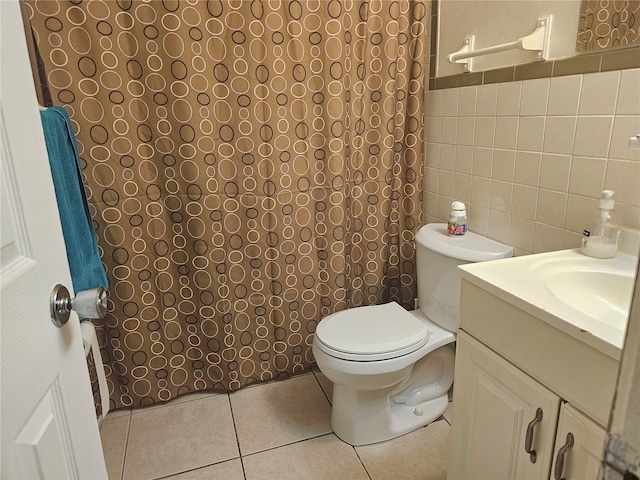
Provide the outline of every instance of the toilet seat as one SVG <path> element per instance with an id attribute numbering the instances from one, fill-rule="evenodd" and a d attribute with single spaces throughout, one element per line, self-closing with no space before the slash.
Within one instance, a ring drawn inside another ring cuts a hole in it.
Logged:
<path id="1" fill-rule="evenodd" d="M 345 310 L 328 316 L 319 323 L 316 332 L 316 339 L 319 348 L 329 355 L 343 360 L 362 361 L 376 361 L 394 358 L 411 353 L 419 349 L 427 343 L 431 334 L 426 324 L 418 319 L 395 302 L 382 305 L 361 307 Z"/>

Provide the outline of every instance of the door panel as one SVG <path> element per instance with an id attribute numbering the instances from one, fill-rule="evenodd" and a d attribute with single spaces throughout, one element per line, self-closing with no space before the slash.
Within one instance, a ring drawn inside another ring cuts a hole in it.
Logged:
<path id="1" fill-rule="evenodd" d="M 1 478 L 107 478 L 83 347 L 78 316 L 74 314 L 63 328 L 57 329 L 50 320 L 49 299 L 53 286 L 59 283 L 71 288 L 71 281 L 30 67 L 18 0 L 0 1 L 1 42 L 0 101 L 1 166 L 0 171 L 1 206 L 0 265 L 0 317 L 2 334 L 0 338 L 1 418 Z"/>

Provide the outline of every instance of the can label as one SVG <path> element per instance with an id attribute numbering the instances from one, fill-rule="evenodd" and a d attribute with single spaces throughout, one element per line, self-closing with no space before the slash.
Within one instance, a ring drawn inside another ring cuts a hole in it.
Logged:
<path id="1" fill-rule="evenodd" d="M 452 236 L 457 236 L 464 235 L 467 231 L 467 226 L 466 217 L 455 216 L 457 217 L 450 217 L 448 223 L 448 234 Z"/>

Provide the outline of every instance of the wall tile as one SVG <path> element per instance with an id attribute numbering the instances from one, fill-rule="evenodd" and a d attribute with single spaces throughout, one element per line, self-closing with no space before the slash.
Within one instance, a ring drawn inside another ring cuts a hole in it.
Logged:
<path id="1" fill-rule="evenodd" d="M 496 120 L 496 129 L 494 141 L 494 145 L 496 148 L 511 149 L 515 149 L 516 147 L 519 117 L 498 117 Z"/>
<path id="2" fill-rule="evenodd" d="M 560 250 L 562 247 L 563 229 L 536 222 L 535 226 L 533 246 L 533 253 L 541 253 L 551 251 Z"/>
<path id="3" fill-rule="evenodd" d="M 473 117 L 458 117 L 457 126 L 457 138 L 456 143 L 459 145 L 474 145 L 475 125 L 476 119 Z"/>
<path id="4" fill-rule="evenodd" d="M 476 116 L 476 108 L 477 88 L 479 88 L 475 86 L 466 87 L 460 88 L 459 92 L 458 111 L 459 116 Z"/>
<path id="5" fill-rule="evenodd" d="M 454 197 L 467 203 L 470 230 L 510 244 L 521 254 L 577 247 L 580 243 L 582 231 L 593 216 L 602 188 L 610 188 L 617 192 L 616 210 L 626 224 L 640 228 L 640 152 L 628 149 L 628 138 L 640 131 L 640 69 L 598 74 L 575 74 L 500 84 L 490 84 L 441 90 L 442 94 L 429 97 L 430 109 L 444 114 L 438 121 L 427 120 L 425 199 L 425 219 L 446 221 Z"/>
<path id="6" fill-rule="evenodd" d="M 438 184 L 438 194 L 443 195 L 449 197 L 453 197 L 454 187 L 454 172 L 445 171 L 441 170 L 439 173 Z"/>
<path id="7" fill-rule="evenodd" d="M 563 234 L 562 249 L 573 249 L 581 247 L 583 235 L 565 230 Z"/>
<path id="8" fill-rule="evenodd" d="M 455 144 L 457 140 L 457 117 L 442 117 L 442 130 L 441 141 L 444 143 Z"/>
<path id="9" fill-rule="evenodd" d="M 535 222 L 532 220 L 523 218 L 513 215 L 510 222 L 509 244 L 517 248 L 520 248 L 528 252 L 532 252 L 533 245 Z"/>
<path id="10" fill-rule="evenodd" d="M 486 236 L 488 231 L 489 208 L 473 204 L 470 204 L 468 211 L 468 229 L 478 234 Z"/>
<path id="11" fill-rule="evenodd" d="M 617 95 L 620 78 L 620 71 L 615 71 L 611 72 L 599 73 L 583 76 L 581 97 L 579 107 L 579 115 L 610 115 L 614 113 L 616 106 Z M 640 90 L 640 83 L 638 86 Z"/>
<path id="12" fill-rule="evenodd" d="M 578 116 L 573 153 L 576 155 L 596 157 L 606 157 L 609 150 L 609 145 L 613 120 L 611 116 L 598 117 Z"/>
<path id="13" fill-rule="evenodd" d="M 567 155 L 549 154 L 543 154 L 542 157 L 539 184 L 540 188 L 562 192 L 567 192 L 568 188 L 571 165 L 571 156 Z"/>
<path id="14" fill-rule="evenodd" d="M 532 186 L 538 186 L 541 162 L 541 153 L 524 152 L 518 151 L 516 154 L 514 178 L 515 183 Z"/>
<path id="15" fill-rule="evenodd" d="M 498 84 L 491 84 L 487 85 L 477 86 L 476 114 L 479 116 L 495 116 L 497 112 L 497 100 Z"/>
<path id="16" fill-rule="evenodd" d="M 438 195 L 437 216 L 440 221 L 447 221 L 453 200 L 452 197 L 440 195 Z"/>
<path id="17" fill-rule="evenodd" d="M 564 226 L 567 198 L 567 193 L 558 192 L 544 189 L 539 189 L 536 216 L 537 221 L 553 226 L 560 227 L 560 228 Z"/>
<path id="18" fill-rule="evenodd" d="M 599 200 L 592 198 L 574 195 L 569 195 L 567 203 L 567 213 L 564 228 L 575 233 L 582 234 L 584 229 L 593 229 L 595 226 L 596 214 L 599 202 Z"/>
<path id="19" fill-rule="evenodd" d="M 472 171 L 474 176 L 489 177 L 491 176 L 493 157 L 493 149 L 487 148 L 483 148 L 475 147 L 473 154 L 473 169 Z"/>
<path id="20" fill-rule="evenodd" d="M 426 192 L 433 193 L 438 193 L 438 187 L 439 171 L 435 168 L 431 168 L 427 167 L 425 170 L 425 176 L 424 180 L 425 188 Z"/>
<path id="21" fill-rule="evenodd" d="M 445 144 L 440 144 L 440 168 L 444 170 L 455 171 L 456 145 Z"/>
<path id="22" fill-rule="evenodd" d="M 590 197 L 599 198 L 603 189 L 606 165 L 606 159 L 602 158 L 598 158 L 574 156 L 572 160 L 569 185 L 569 193 L 577 195 L 590 196 Z"/>
<path id="23" fill-rule="evenodd" d="M 494 140 L 496 124 L 496 117 L 477 117 L 475 126 L 474 145 L 484 147 L 492 147 L 494 144 Z"/>
<path id="24" fill-rule="evenodd" d="M 440 164 L 440 143 L 435 143 L 427 142 L 426 153 L 426 167 L 439 168 Z"/>
<path id="25" fill-rule="evenodd" d="M 455 171 L 459 173 L 472 174 L 473 158 L 473 147 L 461 145 L 456 146 L 456 152 Z"/>
<path id="26" fill-rule="evenodd" d="M 492 178 L 498 180 L 513 182 L 514 178 L 516 152 L 512 150 L 494 150 L 492 170 Z"/>
<path id="27" fill-rule="evenodd" d="M 520 99 L 522 87 L 522 82 L 509 82 L 507 83 L 500 83 L 498 86 L 497 113 L 498 116 L 509 116 L 518 115 L 520 107 Z"/>
<path id="28" fill-rule="evenodd" d="M 428 117 L 426 124 L 426 137 L 427 141 L 432 142 L 440 142 L 442 133 L 442 117 Z"/>
<path id="29" fill-rule="evenodd" d="M 513 187 L 513 183 L 495 180 L 491 180 L 490 209 L 508 213 L 512 212 L 511 211 Z"/>
<path id="30" fill-rule="evenodd" d="M 517 150 L 533 151 L 537 152 L 542 150 L 544 137 L 545 121 L 545 117 L 521 117 L 519 123 L 517 141 Z"/>
<path id="31" fill-rule="evenodd" d="M 459 89 L 454 88 L 444 90 L 443 99 L 442 116 L 458 116 L 458 105 Z"/>
<path id="32" fill-rule="evenodd" d="M 573 150 L 577 117 L 547 117 L 546 122 L 543 148 L 543 152 L 567 154 L 571 154 Z"/>
<path id="33" fill-rule="evenodd" d="M 428 109 L 427 107 L 428 116 L 431 117 L 442 116 L 444 90 L 429 90 L 427 96 L 428 94 Z"/>
<path id="34" fill-rule="evenodd" d="M 582 75 L 574 75 L 576 76 L 555 77 L 550 80 L 550 85 L 547 112 L 547 115 L 560 115 L 564 116 L 577 114 L 578 110 L 582 79 Z"/>
<path id="35" fill-rule="evenodd" d="M 454 192 L 453 196 L 456 200 L 466 202 L 470 202 L 471 200 L 472 180 L 472 176 L 470 175 L 456 173 L 454 176 Z"/>
<path id="36" fill-rule="evenodd" d="M 491 187 L 491 183 L 490 179 L 481 177 L 473 176 L 472 181 L 471 202 L 480 206 L 488 207 L 490 202 Z"/>
<path id="37" fill-rule="evenodd" d="M 634 161 L 614 160 L 610 159 L 607 163 L 605 182 L 605 189 L 611 189 L 616 191 L 616 196 L 617 202 L 640 206 L 640 164 Z"/>
<path id="38" fill-rule="evenodd" d="M 532 220 L 536 220 L 536 213 L 538 189 L 534 187 L 522 185 L 514 184 L 513 188 L 512 209 L 511 211 L 512 215 Z"/>
<path id="39" fill-rule="evenodd" d="M 546 114 L 550 81 L 549 77 L 541 79 L 523 82 L 522 87 L 522 92 L 520 106 L 520 116 L 538 116 Z"/>
<path id="40" fill-rule="evenodd" d="M 618 94 L 618 98 L 616 106 L 616 114 L 623 115 L 640 115 L 640 69 L 632 69 L 630 70 L 625 70 L 621 72 L 620 84 Z"/>
<path id="41" fill-rule="evenodd" d="M 487 237 L 508 244 L 509 240 L 509 233 L 511 216 L 506 213 L 490 209 L 489 212 Z"/>
<path id="42" fill-rule="evenodd" d="M 640 114 L 633 116 L 616 116 L 614 122 L 609 153 L 609 157 L 619 159 L 636 160 L 640 161 L 640 150 L 633 150 L 628 147 L 628 142 L 630 137 L 640 133 Z"/>
<path id="43" fill-rule="evenodd" d="M 438 199 L 438 195 L 433 193 L 427 192 L 425 196 L 425 201 L 426 205 L 425 212 L 426 215 L 435 217 L 437 214 Z"/>

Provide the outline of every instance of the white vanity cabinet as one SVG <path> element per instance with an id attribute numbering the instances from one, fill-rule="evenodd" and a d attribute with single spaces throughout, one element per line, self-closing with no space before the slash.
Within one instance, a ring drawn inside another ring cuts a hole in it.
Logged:
<path id="1" fill-rule="evenodd" d="M 449 467 L 449 479 L 499 479 L 520 478 L 541 479 L 547 477 L 551 465 L 556 424 L 560 403 L 559 397 L 461 330 L 458 336 L 452 440 L 453 450 Z"/>
<path id="2" fill-rule="evenodd" d="M 599 474 L 606 440 L 606 431 L 571 405 L 566 403 L 562 405 L 555 442 L 554 459 L 550 478 L 557 480 L 563 479 L 568 480 L 580 480 L 600 478 Z"/>
<path id="3" fill-rule="evenodd" d="M 448 473 L 449 480 L 480 479 L 555 479 L 555 468 L 558 463 L 558 479 L 596 479 L 604 448 L 605 430 L 615 389 L 619 361 L 545 322 L 494 292 L 463 278 L 461 293 L 461 322 L 457 340 L 451 439 L 451 451 Z M 568 433 L 574 444 L 566 447 Z"/>

